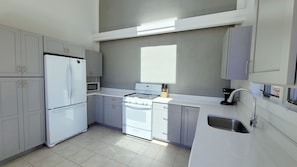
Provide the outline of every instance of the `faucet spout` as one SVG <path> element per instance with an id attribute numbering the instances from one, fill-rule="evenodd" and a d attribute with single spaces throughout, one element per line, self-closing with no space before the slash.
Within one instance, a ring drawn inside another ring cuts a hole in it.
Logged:
<path id="1" fill-rule="evenodd" d="M 228 99 L 226 100 L 230 103 L 231 103 L 233 98 L 235 94 L 236 93 L 240 91 L 244 91 L 249 93 L 253 98 L 253 111 L 252 115 L 250 119 L 250 126 L 255 127 L 256 127 L 257 122 L 256 113 L 256 98 L 248 89 L 242 88 L 238 88 L 240 89 L 237 89 L 231 92 L 231 93 Z"/>

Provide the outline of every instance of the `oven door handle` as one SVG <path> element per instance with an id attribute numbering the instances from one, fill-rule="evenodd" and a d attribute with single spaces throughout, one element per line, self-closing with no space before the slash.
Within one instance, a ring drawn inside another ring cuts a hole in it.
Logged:
<path id="1" fill-rule="evenodd" d="M 152 107 L 151 106 L 147 106 L 135 104 L 130 104 L 124 103 L 124 106 L 127 107 L 137 109 L 151 109 Z"/>

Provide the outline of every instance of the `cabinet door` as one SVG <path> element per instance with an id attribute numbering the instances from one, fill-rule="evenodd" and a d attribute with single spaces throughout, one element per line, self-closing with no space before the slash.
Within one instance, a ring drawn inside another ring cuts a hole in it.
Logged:
<path id="1" fill-rule="evenodd" d="M 20 44 L 20 31 L 15 29 L 9 28 L 4 26 L 0 26 L 0 55 L 1 59 L 0 64 L 0 76 L 21 76 L 21 63 Z"/>
<path id="2" fill-rule="evenodd" d="M 24 122 L 24 126 L 25 146 L 25 150 L 27 150 L 42 144 L 45 142 L 45 116 L 44 95 L 44 82 L 43 78 L 30 78 L 32 79 L 27 79 L 23 80 L 23 102 Z"/>
<path id="3" fill-rule="evenodd" d="M 121 129 L 122 127 L 122 100 L 121 98 L 111 97 L 104 97 L 104 124 Z"/>
<path id="4" fill-rule="evenodd" d="M 87 112 L 88 124 L 91 124 L 95 122 L 96 120 L 96 96 L 94 95 L 90 96 L 88 96 L 87 99 Z"/>
<path id="5" fill-rule="evenodd" d="M 177 143 L 179 144 L 181 139 L 181 128 L 182 112 L 181 107 L 182 106 L 178 105 L 169 104 L 168 109 L 168 139 L 170 142 Z"/>
<path id="6" fill-rule="evenodd" d="M 224 38 L 223 49 L 222 59 L 221 74 L 221 78 L 225 79 L 234 80 L 247 80 L 248 78 L 248 64 L 250 56 L 251 43 L 252 31 L 252 26 L 249 26 L 245 27 L 237 27 L 229 28 L 226 33 Z"/>
<path id="7" fill-rule="evenodd" d="M 296 11 L 294 9 L 296 5 L 294 0 L 285 0 L 281 1 L 277 0 L 259 0 L 258 7 L 258 15 L 256 37 L 255 46 L 254 63 L 252 69 L 252 74 L 250 74 L 250 80 L 255 82 L 275 84 L 280 84 L 284 85 L 288 83 L 292 83 L 294 79 L 295 70 L 296 62 L 296 40 L 295 40 L 297 36 L 295 32 L 297 27 L 294 15 L 296 16 Z"/>
<path id="8" fill-rule="evenodd" d="M 87 76 L 90 77 L 98 77 L 102 76 L 102 54 L 96 51 L 89 50 L 85 50 L 86 61 L 87 67 Z"/>
<path id="9" fill-rule="evenodd" d="M 152 119 L 153 124 L 152 131 L 153 137 L 159 139 L 167 141 L 168 139 L 168 104 L 157 103 L 153 103 L 153 121 Z"/>
<path id="10" fill-rule="evenodd" d="M 183 107 L 182 110 L 182 127 L 181 134 L 182 132 L 181 139 L 181 144 L 182 144 L 188 147 L 191 147 L 195 136 L 196 129 L 199 112 L 199 108 L 191 107 Z"/>
<path id="11" fill-rule="evenodd" d="M 103 96 L 96 96 L 96 122 L 102 124 L 104 124 L 104 107 L 103 100 Z"/>
<path id="12" fill-rule="evenodd" d="M 21 48 L 22 66 L 23 76 L 43 76 L 43 51 L 42 40 L 42 36 L 37 34 L 26 32 L 21 32 Z"/>
<path id="13" fill-rule="evenodd" d="M 45 53 L 49 53 L 65 55 L 65 51 L 67 50 L 65 47 L 66 43 L 67 42 L 56 39 L 48 37 L 44 37 L 44 51 Z"/>
<path id="14" fill-rule="evenodd" d="M 7 158 L 23 151 L 24 149 L 24 145 L 23 140 L 24 142 L 23 131 L 23 123 L 22 100 L 22 89 L 21 80 L 15 79 L 6 79 L 0 78 L 0 160 Z"/>
<path id="15" fill-rule="evenodd" d="M 72 56 L 81 58 L 85 58 L 84 48 L 83 50 L 83 48 L 79 46 L 68 42 L 67 45 L 67 50 L 66 48 L 67 53 L 65 54 Z"/>

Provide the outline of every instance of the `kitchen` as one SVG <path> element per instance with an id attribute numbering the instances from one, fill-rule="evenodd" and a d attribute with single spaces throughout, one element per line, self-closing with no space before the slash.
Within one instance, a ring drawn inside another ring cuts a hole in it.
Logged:
<path id="1" fill-rule="evenodd" d="M 232 25 L 240 23 L 244 26 L 253 25 L 256 19 L 254 14 L 256 6 L 253 1 L 235 1 L 227 0 L 223 2 L 217 1 L 173 2 L 164 1 L 156 2 L 133 2 L 133 5 L 128 2 L 103 1 L 97 2 L 96 0 L 85 2 L 64 0 L 64 1 L 51 2 L 31 0 L 24 2 L 8 1 L 1 4 L 0 23 L 7 26 L 74 43 L 90 50 L 100 50 L 103 54 L 102 77 L 88 77 L 88 81 L 101 81 L 101 94 L 94 96 L 88 96 L 88 100 L 92 99 L 99 108 L 104 106 L 98 105 L 98 101 L 104 102 L 107 97 L 113 98 L 112 94 L 120 99 L 126 94 L 134 92 L 136 83 L 152 79 L 141 74 L 146 74 L 150 72 L 144 71 L 141 60 L 149 57 L 141 57 L 141 51 L 149 46 L 175 46 L 176 59 L 165 59 L 163 64 L 167 66 L 168 60 L 172 60 L 176 70 L 169 70 L 170 78 L 158 77 L 158 79 L 169 79 L 169 97 L 173 99 L 168 106 L 174 105 L 182 108 L 193 107 L 200 107 L 197 127 L 204 127 L 210 131 L 214 130 L 204 126 L 203 115 L 216 109 L 212 104 L 202 103 L 203 99 L 218 104 L 223 96 L 222 88 L 227 87 L 238 88 L 242 87 L 252 90 L 254 94 L 259 94 L 259 89 L 263 87 L 251 82 L 273 84 L 282 86 L 283 92 L 291 85 L 290 81 L 283 81 L 289 78 L 295 78 L 280 74 L 266 78 L 250 71 L 250 80 L 225 80 L 220 78 L 221 68 L 221 53 L 224 33 Z M 281 166 L 279 162 L 284 162 L 285 166 L 296 166 L 296 134 L 293 129 L 296 125 L 294 107 L 283 107 L 287 96 L 283 96 L 275 103 L 271 97 L 269 100 L 257 98 L 257 113 L 286 135 L 280 136 L 276 135 L 278 131 L 258 119 L 258 129 L 267 128 L 268 137 L 272 132 L 271 141 L 254 143 L 256 147 L 262 146 L 270 151 L 270 155 L 265 152 L 258 158 L 266 163 L 271 163 L 270 166 Z M 192 149 L 198 148 L 208 153 L 209 157 L 203 156 L 198 152 L 195 158 L 200 162 L 202 166 L 216 166 L 215 163 L 223 164 L 223 162 L 236 164 L 240 166 L 257 166 L 247 162 L 237 164 L 240 159 L 234 156 L 240 149 L 234 146 L 228 147 L 228 136 L 223 134 L 221 142 L 226 144 L 224 148 L 235 151 L 230 153 L 233 157 L 227 160 L 216 161 L 212 164 L 207 164 L 206 160 L 219 157 L 221 152 L 214 154 L 215 150 L 205 148 L 199 144 L 199 134 L 203 142 L 216 137 L 203 133 L 203 130 L 197 130 L 194 144 L 198 142 Z M 175 17 L 179 18 L 174 21 L 181 26 L 183 22 L 198 23 L 193 20 L 185 20 L 196 15 L 198 22 L 202 20 L 203 24 L 184 25 L 184 29 L 167 30 L 172 33 L 162 32 L 148 36 L 141 34 L 136 34 L 134 27 L 145 23 Z M 241 93 L 241 99 L 237 107 L 247 110 L 247 116 L 239 119 L 249 128 L 249 118 L 250 114 L 248 109 L 252 107 L 253 102 L 249 94 Z M 219 15 L 217 19 L 207 18 L 203 19 L 197 16 L 244 8 L 248 9 L 244 17 L 238 12 L 236 17 Z M 256 164 L 257 154 L 249 155 L 255 149 L 252 145 L 246 148 L 252 150 L 244 152 L 241 158 Z M 42 74 L 30 74 L 31 78 L 40 82 L 33 82 L 42 89 Z M 95 131 L 101 131 L 109 137 L 111 129 L 104 129 L 90 130 L 91 134 L 96 136 Z M 228 106 L 219 106 L 224 112 L 214 114 L 228 114 Z M 271 78 L 277 78 L 281 75 L 287 78 L 280 78 L 281 82 L 268 80 Z M 117 110 L 121 106 L 121 102 L 111 105 Z M 36 95 L 35 100 L 39 100 L 41 105 L 43 98 Z M 278 146 L 268 149 L 277 142 L 285 147 Z M 230 19 L 228 24 L 223 22 L 226 18 Z M 115 30 L 123 30 L 127 30 L 107 34 Z M 231 140 L 235 143 L 243 140 Z M 289 68 L 294 66 L 282 65 Z M 262 135 L 259 131 L 256 136 Z M 215 98 L 202 98 L 207 96 Z M 269 159 L 274 156 L 274 160 Z M 179 9 L 180 5 L 184 8 Z M 167 83 L 163 81 L 159 83 Z M 278 152 L 275 150 L 283 150 Z M 190 162 L 189 166 L 193 166 Z"/>

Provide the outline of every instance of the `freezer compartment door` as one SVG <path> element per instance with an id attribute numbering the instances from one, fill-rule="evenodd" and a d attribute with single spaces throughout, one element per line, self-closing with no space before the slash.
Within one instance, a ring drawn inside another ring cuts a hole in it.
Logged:
<path id="1" fill-rule="evenodd" d="M 75 104 L 87 101 L 86 96 L 86 61 L 81 59 L 72 58 L 70 59 L 71 83 L 71 104 Z"/>
<path id="2" fill-rule="evenodd" d="M 74 105 L 70 107 L 66 107 L 53 110 L 47 110 L 47 146 L 52 147 L 58 143 L 68 138 L 85 131 L 87 130 L 87 107 L 86 103 L 82 103 L 80 104 Z"/>
<path id="3" fill-rule="evenodd" d="M 71 79 L 70 74 L 71 74 L 69 62 L 69 58 L 59 56 L 49 55 L 45 55 L 44 59 L 45 63 L 45 89 L 47 104 L 47 108 L 49 109 L 53 109 L 58 107 L 67 106 L 71 104 L 70 102 L 71 92 Z"/>

